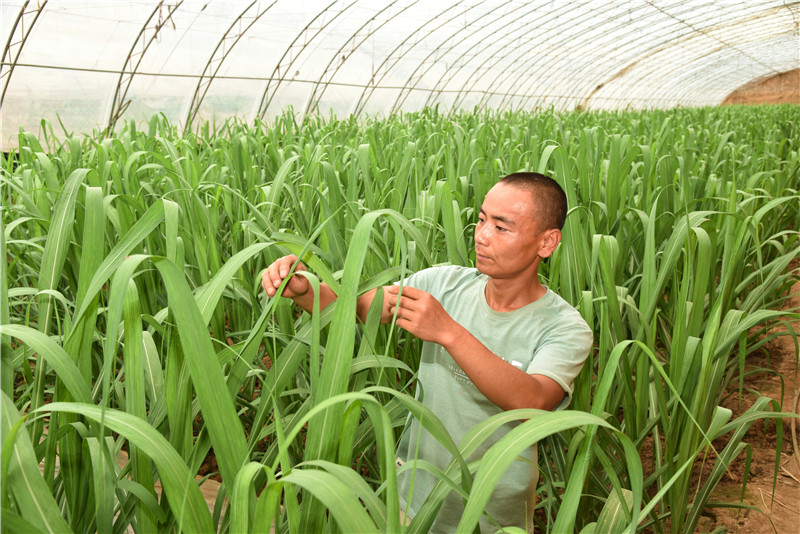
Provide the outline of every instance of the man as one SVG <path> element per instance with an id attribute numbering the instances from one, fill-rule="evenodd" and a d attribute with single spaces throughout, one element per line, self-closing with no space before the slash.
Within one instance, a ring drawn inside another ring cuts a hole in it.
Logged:
<path id="1" fill-rule="evenodd" d="M 502 179 L 486 194 L 475 229 L 476 269 L 454 266 L 426 269 L 410 276 L 404 283 L 401 294 L 399 285 L 386 287 L 381 322 L 388 324 L 396 313 L 396 324 L 424 341 L 419 372 L 422 402 L 440 417 L 457 444 L 474 425 L 502 411 L 520 408 L 551 410 L 566 407 L 571 397 L 572 385 L 592 345 L 592 332 L 574 308 L 538 281 L 538 266 L 558 247 L 567 210 L 565 193 L 553 179 L 537 173 L 514 173 Z M 535 446 L 525 457 L 527 461 L 514 462 L 494 492 L 486 511 L 503 526 L 530 527 L 537 474 Z M 398 452 L 398 464 L 420 458 L 444 469 L 452 458 L 444 448 L 414 421 L 401 440 Z M 432 527 L 434 532 L 454 532 L 464 506 L 459 496 L 451 492 Z M 434 476 L 420 469 L 415 472 L 412 502 L 403 503 L 411 517 L 416 514 L 437 480 Z M 273 263 L 262 276 L 262 287 L 272 297 L 297 258 L 289 255 Z M 292 277 L 282 293 L 310 312 L 314 296 L 305 277 Z M 492 435 L 471 459 L 478 457 L 513 427 L 507 424 Z M 364 320 L 376 290 L 358 297 L 358 315 Z M 321 309 L 337 297 L 325 284 L 320 289 Z M 411 470 L 400 476 L 401 495 L 408 495 Z M 482 517 L 481 530 L 493 533 L 497 525 Z"/>

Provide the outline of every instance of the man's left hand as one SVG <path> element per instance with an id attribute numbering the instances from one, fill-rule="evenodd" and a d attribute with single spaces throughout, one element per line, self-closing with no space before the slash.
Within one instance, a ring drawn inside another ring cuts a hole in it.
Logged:
<path id="1" fill-rule="evenodd" d="M 444 309 L 439 301 L 429 293 L 412 287 L 404 286 L 400 295 L 400 286 L 390 286 L 387 290 L 387 296 L 392 314 L 397 313 L 396 324 L 422 340 L 447 345 L 453 338 L 458 325 Z"/>

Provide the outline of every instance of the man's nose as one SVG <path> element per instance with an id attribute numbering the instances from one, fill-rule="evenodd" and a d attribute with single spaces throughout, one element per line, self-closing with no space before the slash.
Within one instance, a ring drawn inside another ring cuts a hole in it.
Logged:
<path id="1" fill-rule="evenodd" d="M 485 225 L 478 225 L 475 230 L 475 239 L 476 243 L 482 244 L 486 244 L 488 239 L 489 233 L 488 225 L 484 224 Z"/>

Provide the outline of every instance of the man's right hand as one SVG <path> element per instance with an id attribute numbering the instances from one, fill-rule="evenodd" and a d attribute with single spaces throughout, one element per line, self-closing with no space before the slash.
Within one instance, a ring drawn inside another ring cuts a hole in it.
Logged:
<path id="1" fill-rule="evenodd" d="M 315 293 L 306 277 L 292 275 L 286 284 L 280 296 L 293 299 L 296 304 L 308 313 L 313 313 L 315 298 L 319 298 L 319 309 L 323 310 L 338 297 L 336 293 L 324 282 L 319 283 L 319 295 L 315 297 Z M 262 274 L 262 286 L 269 297 L 276 296 L 278 289 L 283 281 L 288 277 L 293 265 L 296 273 L 307 270 L 295 255 L 287 255 L 273 262 Z M 365 321 L 373 299 L 377 289 L 372 289 L 364 294 L 360 295 L 357 302 L 357 314 L 361 320 Z M 388 323 L 393 318 L 389 312 L 388 298 L 384 298 L 381 316 L 381 323 Z"/>
<path id="2" fill-rule="evenodd" d="M 305 266 L 299 262 L 297 256 L 293 255 L 287 255 L 273 262 L 262 274 L 262 286 L 266 292 L 270 297 L 274 297 L 283 280 L 288 276 L 292 266 L 296 263 L 295 272 L 306 271 Z M 310 289 L 310 282 L 303 276 L 292 276 L 284 288 L 280 296 L 291 298 L 300 297 L 308 293 Z"/>

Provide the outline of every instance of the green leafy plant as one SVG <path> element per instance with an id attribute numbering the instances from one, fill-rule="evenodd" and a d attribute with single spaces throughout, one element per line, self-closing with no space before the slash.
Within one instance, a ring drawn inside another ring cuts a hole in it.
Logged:
<path id="1" fill-rule="evenodd" d="M 431 109 L 380 120 L 295 119 L 288 113 L 271 125 L 231 123 L 181 134 L 159 115 L 143 126 L 130 122 L 115 135 L 58 141 L 20 132 L 18 153 L 2 161 L 2 217 L 0 231 L 0 342 L 2 346 L 2 531 L 149 532 L 290 532 L 427 531 L 446 496 L 454 490 L 466 500 L 462 529 L 473 530 L 499 477 L 522 448 L 539 442 L 541 482 L 536 519 L 542 532 L 692 532 L 725 470 L 748 448 L 743 436 L 756 419 L 783 419 L 778 403 L 762 398 L 737 418 L 719 405 L 725 388 L 743 380 L 746 357 L 773 337 L 786 290 L 797 278 L 800 164 L 795 106 L 611 113 L 462 113 L 446 117 Z M 595 348 L 576 383 L 572 410 L 554 413 L 508 412 L 484 422 L 455 444 L 438 419 L 413 399 L 420 344 L 371 313 L 364 324 L 355 319 L 356 295 L 436 263 L 472 264 L 471 233 L 482 199 L 497 178 L 520 169 L 550 173 L 565 187 L 571 208 L 561 246 L 542 268 L 544 281 L 577 308 L 595 331 Z M 434 491 L 409 525 L 402 525 L 393 452 L 409 417 L 417 418 L 454 456 Z M 314 315 L 297 312 L 286 299 L 267 299 L 258 280 L 263 267 L 290 251 L 309 266 L 311 284 L 324 281 L 340 295 L 335 304 Z M 466 460 L 481 441 L 503 422 L 528 419 L 477 461 Z M 222 481 L 217 501 L 209 510 L 199 489 L 210 476 Z M 694 480 L 692 468 L 699 462 L 714 463 L 707 478 Z M 646 444 L 652 451 L 643 465 L 638 455 Z"/>

